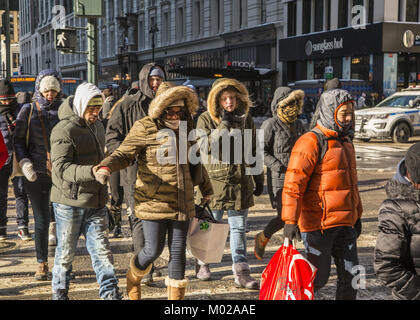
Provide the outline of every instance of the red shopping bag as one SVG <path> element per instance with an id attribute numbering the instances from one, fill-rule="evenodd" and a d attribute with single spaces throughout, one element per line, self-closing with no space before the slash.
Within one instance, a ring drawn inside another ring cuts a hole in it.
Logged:
<path id="1" fill-rule="evenodd" d="M 263 272 L 262 275 L 259 300 L 313 300 L 313 283 L 317 269 L 304 257 L 300 253 L 293 245 L 289 245 L 289 240 L 287 237 L 284 243 L 274 255 Z"/>

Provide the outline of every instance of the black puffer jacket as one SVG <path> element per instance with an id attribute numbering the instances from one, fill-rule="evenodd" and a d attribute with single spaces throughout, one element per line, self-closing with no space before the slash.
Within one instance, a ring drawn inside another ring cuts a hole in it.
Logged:
<path id="1" fill-rule="evenodd" d="M 142 67 L 139 76 L 140 90 L 135 94 L 129 96 L 115 108 L 110 119 L 108 121 L 106 132 L 106 144 L 107 152 L 110 154 L 120 146 L 136 121 L 139 120 L 147 115 L 149 105 L 155 95 L 153 91 L 149 86 L 148 81 L 148 76 L 153 67 L 158 65 L 154 63 L 149 63 Z M 120 177 L 121 185 L 126 186 L 134 186 L 137 175 L 137 164 L 133 162 L 133 165 L 121 170 Z"/>
<path id="2" fill-rule="evenodd" d="M 382 204 L 379 210 L 379 231 L 376 244 L 374 262 L 374 269 L 378 279 L 385 285 L 392 288 L 392 294 L 394 299 L 399 300 L 420 300 L 420 190 L 415 189 L 413 186 L 405 177 L 406 169 L 403 159 L 399 164 L 397 172 L 393 179 L 388 182 L 386 186 L 387 199 Z"/>
<path id="3" fill-rule="evenodd" d="M 264 163 L 267 167 L 267 183 L 270 200 L 273 208 L 276 208 L 276 195 L 279 190 L 282 189 L 291 151 L 298 137 L 304 133 L 304 127 L 300 120 L 295 121 L 290 127 L 281 121 L 277 114 L 278 105 L 285 105 L 289 102 L 296 99 L 303 105 L 303 93 L 298 90 L 293 91 L 287 87 L 281 87 L 276 89 L 271 106 L 273 117 L 265 120 L 261 126 L 261 129 L 264 130 Z"/>

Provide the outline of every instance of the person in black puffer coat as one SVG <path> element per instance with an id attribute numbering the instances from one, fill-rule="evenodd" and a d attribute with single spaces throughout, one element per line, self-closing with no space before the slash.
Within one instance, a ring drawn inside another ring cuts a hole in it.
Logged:
<path id="1" fill-rule="evenodd" d="M 254 254 L 260 260 L 262 260 L 267 243 L 273 234 L 283 228 L 285 222 L 281 219 L 282 199 L 282 193 L 285 175 L 291 151 L 296 141 L 305 131 L 303 124 L 297 117 L 301 113 L 304 102 L 304 93 L 301 89 L 292 91 L 289 87 L 280 87 L 276 89 L 271 106 L 273 117 L 264 121 L 261 127 L 264 132 L 264 163 L 267 167 L 267 181 L 268 191 L 272 207 L 277 209 L 278 215 L 270 221 L 263 231 L 256 235 L 255 240 Z"/>
<path id="2" fill-rule="evenodd" d="M 381 204 L 378 217 L 379 223 L 379 230 L 374 255 L 374 269 L 378 280 L 388 287 L 392 288 L 392 295 L 395 300 L 420 300 L 420 142 L 409 148 L 404 159 L 400 161 L 395 175 L 386 185 L 387 199 Z"/>
<path id="3" fill-rule="evenodd" d="M 62 82 L 60 73 L 52 69 L 48 69 L 40 72 L 36 80 L 35 87 L 34 102 L 23 105 L 21 110 L 17 116 L 15 134 L 13 143 L 16 156 L 25 178 L 24 181 L 24 187 L 31 203 L 35 222 L 35 245 L 37 260 L 39 264 L 39 268 L 35 275 L 36 280 L 44 281 L 47 280 L 48 270 L 48 251 L 50 219 L 54 217 L 53 209 L 50 203 L 50 193 L 52 181 L 47 169 L 47 150 L 50 150 L 50 134 L 52 129 L 58 122 L 58 109 L 62 102 Z M 55 229 L 51 228 L 50 235 L 55 237 Z M 45 129 L 45 140 L 44 137 L 43 127 L 41 124 L 42 117 Z M 40 113 L 43 116 L 40 118 L 36 104 L 39 104 Z M 55 222 L 52 222 L 50 226 L 55 227 Z"/>

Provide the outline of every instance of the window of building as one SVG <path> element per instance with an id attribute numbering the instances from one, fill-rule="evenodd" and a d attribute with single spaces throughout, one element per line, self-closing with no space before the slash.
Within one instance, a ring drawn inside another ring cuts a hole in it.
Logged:
<path id="1" fill-rule="evenodd" d="M 12 68 L 17 69 L 19 66 L 19 53 L 13 53 L 12 56 Z"/>
<path id="2" fill-rule="evenodd" d="M 318 32 L 323 30 L 324 14 L 324 0 L 315 0 L 315 32 Z"/>
<path id="3" fill-rule="evenodd" d="M 183 40 L 185 36 L 185 32 L 184 21 L 185 21 L 184 16 L 184 8 L 182 7 L 178 7 L 176 13 L 176 29 L 177 40 L 179 41 Z"/>
<path id="4" fill-rule="evenodd" d="M 168 44 L 170 36 L 169 38 L 169 12 L 167 11 L 163 13 L 162 25 L 161 30 L 162 28 L 162 32 L 161 34 L 162 38 L 161 39 L 163 44 Z"/>
<path id="5" fill-rule="evenodd" d="M 311 0 L 303 0 L 302 17 L 302 33 L 305 34 L 310 33 L 311 31 Z"/>
<path id="6" fill-rule="evenodd" d="M 266 7 L 266 0 L 261 0 L 259 1 L 260 17 L 260 23 L 263 24 L 267 22 Z"/>
<path id="7" fill-rule="evenodd" d="M 368 5 L 368 23 L 373 23 L 374 21 L 374 0 L 368 0 L 369 4 Z"/>
<path id="8" fill-rule="evenodd" d="M 296 34 L 296 24 L 297 6 L 296 1 L 292 1 L 294 2 L 288 2 L 287 5 L 288 14 L 287 17 L 288 22 L 287 29 L 287 35 L 290 36 L 295 36 Z"/>
<path id="9" fill-rule="evenodd" d="M 114 0 L 109 0 L 108 4 L 109 6 L 108 10 L 109 14 L 109 20 L 114 20 L 115 14 L 114 4 Z"/>
<path id="10" fill-rule="evenodd" d="M 405 21 L 408 22 L 418 22 L 419 3 L 419 0 L 406 0 L 406 17 Z"/>
<path id="11" fill-rule="evenodd" d="M 330 64 L 330 62 L 328 58 L 324 58 L 326 59 L 314 60 L 314 79 L 324 79 L 325 67 L 329 66 Z"/>
<path id="12" fill-rule="evenodd" d="M 192 4 L 192 32 L 194 37 L 199 37 L 202 33 L 202 5 L 201 1 L 194 1 Z"/>
<path id="13" fill-rule="evenodd" d="M 139 29 L 138 35 L 139 39 L 138 40 L 139 50 L 145 48 L 145 27 L 144 22 L 143 20 L 139 20 L 138 27 L 138 31 Z"/>
<path id="14" fill-rule="evenodd" d="M 223 30 L 222 25 L 223 27 L 223 0 L 212 0 L 211 17 L 212 21 L 211 26 L 212 30 L 212 34 L 216 34 L 222 32 Z"/>
<path id="15" fill-rule="evenodd" d="M 325 7 L 326 13 L 326 30 L 330 30 L 331 26 L 331 0 L 327 0 L 326 3 L 326 9 Z"/>
<path id="16" fill-rule="evenodd" d="M 348 0 L 338 0 L 338 26 L 339 28 L 343 28 L 348 26 Z"/>
<path id="17" fill-rule="evenodd" d="M 368 55 L 366 56 L 356 56 L 352 57 L 351 66 L 351 79 L 368 80 L 369 80 L 369 67 L 370 59 Z"/>

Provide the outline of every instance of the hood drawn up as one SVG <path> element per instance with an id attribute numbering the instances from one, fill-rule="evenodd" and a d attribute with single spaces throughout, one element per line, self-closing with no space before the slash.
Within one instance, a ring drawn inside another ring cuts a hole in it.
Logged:
<path id="1" fill-rule="evenodd" d="M 209 93 L 207 100 L 207 108 L 210 115 L 213 120 L 217 123 L 221 123 L 221 115 L 222 107 L 220 106 L 218 101 L 220 93 L 225 89 L 232 87 L 237 90 L 242 98 L 238 101 L 247 115 L 252 104 L 249 95 L 247 88 L 240 82 L 235 79 L 227 78 L 220 78 L 213 83 L 211 91 Z"/>
<path id="2" fill-rule="evenodd" d="M 105 101 L 105 97 L 99 88 L 98 88 L 93 84 L 85 82 L 84 82 L 77 87 L 74 98 L 73 103 L 73 110 L 75 114 L 81 118 L 83 118 L 84 113 L 87 107 L 88 103 L 93 97 L 97 96 L 101 96 L 103 100 L 104 101 Z"/>
<path id="3" fill-rule="evenodd" d="M 276 110 L 276 114 L 278 114 L 279 110 L 280 109 L 291 104 L 294 101 L 296 101 L 299 109 L 299 114 L 302 110 L 302 109 L 304 102 L 304 95 L 305 95 L 303 90 L 298 89 L 298 90 L 291 91 L 287 96 L 278 101 Z"/>
<path id="4" fill-rule="evenodd" d="M 159 65 L 153 62 L 147 64 L 143 66 L 139 73 L 139 88 L 141 92 L 149 98 L 152 99 L 156 96 L 154 92 L 150 87 L 148 83 L 148 78 L 152 68 L 157 67 L 161 68 L 166 77 L 167 77 L 164 69 Z"/>
<path id="5" fill-rule="evenodd" d="M 35 85 L 34 100 L 34 101 L 38 101 L 39 104 L 43 107 L 48 107 L 58 101 L 61 103 L 62 95 L 62 79 L 61 74 L 57 71 L 53 69 L 47 69 L 40 72 L 36 79 Z M 47 99 L 46 100 L 40 91 L 40 84 L 42 79 L 47 76 L 52 76 L 56 78 L 60 84 L 61 89 L 56 98 L 54 102 L 50 103 Z"/>

